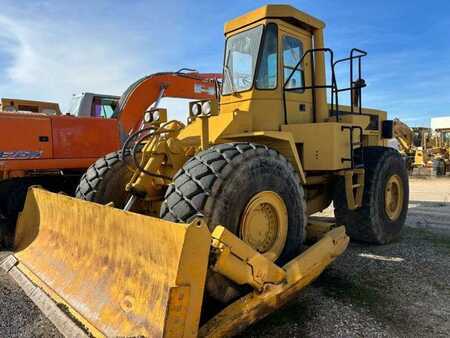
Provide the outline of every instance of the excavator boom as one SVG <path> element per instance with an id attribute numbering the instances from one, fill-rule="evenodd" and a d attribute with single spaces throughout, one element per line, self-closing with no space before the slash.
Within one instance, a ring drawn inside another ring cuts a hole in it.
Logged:
<path id="1" fill-rule="evenodd" d="M 194 73 L 169 72 L 165 73 L 157 73 L 141 78 L 130 86 L 128 88 L 121 97 L 116 110 L 121 130 L 127 134 L 136 128 L 141 120 L 145 111 L 160 98 L 165 97 L 204 100 L 213 99 L 216 95 L 218 90 L 217 85 L 217 80 L 221 79 L 222 74 L 212 73 Z"/>

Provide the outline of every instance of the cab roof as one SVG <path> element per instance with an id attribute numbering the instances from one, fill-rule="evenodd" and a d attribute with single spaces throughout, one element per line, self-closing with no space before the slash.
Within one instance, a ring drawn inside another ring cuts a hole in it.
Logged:
<path id="1" fill-rule="evenodd" d="M 241 28 L 263 19 L 272 18 L 280 19 L 298 26 L 306 28 L 309 30 L 323 29 L 325 27 L 325 23 L 320 20 L 309 15 L 289 5 L 266 5 L 227 22 L 224 27 L 225 34 L 227 34 Z"/>

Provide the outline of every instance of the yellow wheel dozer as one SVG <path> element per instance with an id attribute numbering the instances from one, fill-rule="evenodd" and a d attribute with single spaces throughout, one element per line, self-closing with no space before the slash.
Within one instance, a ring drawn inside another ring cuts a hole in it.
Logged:
<path id="1" fill-rule="evenodd" d="M 16 242 L 16 253 L 5 260 L 1 265 L 20 285 L 29 296 L 65 336 L 115 336 L 182 337 L 233 335 L 283 305 L 319 275 L 327 265 L 345 250 L 349 240 L 342 226 L 330 231 L 316 244 L 281 268 L 260 254 L 221 226 L 217 226 L 212 233 L 200 218 L 193 220 L 190 224 L 174 223 L 52 193 L 32 187 L 17 225 Z M 238 283 L 252 285 L 255 290 L 227 306 L 218 314 L 199 327 L 206 276 L 209 267 Z"/>
<path id="2" fill-rule="evenodd" d="M 361 60 L 367 53 L 353 48 L 348 58 L 334 60 L 332 50 L 323 47 L 323 22 L 289 6 L 268 5 L 230 21 L 225 26 L 226 39 L 223 82 L 215 85 L 217 100 L 190 102 L 188 124 L 167 120 L 167 110 L 158 107 L 159 98 L 147 113 L 127 106 L 132 101 L 140 108 L 149 106 L 141 102 L 147 95 L 132 85 L 121 98 L 122 111 L 144 115 L 140 127 L 130 135 L 121 150 L 101 158 L 89 168 L 81 180 L 75 198 L 55 194 L 36 188 L 29 190 L 24 210 L 18 220 L 15 241 L 15 253 L 1 264 L 66 336 L 138 336 L 161 337 L 230 336 L 259 320 L 295 297 L 297 292 L 314 280 L 347 246 L 349 239 L 382 244 L 398 239 L 407 214 L 408 198 L 408 175 L 399 152 L 385 146 L 392 135 L 392 123 L 385 112 L 361 107 L 362 90 L 366 83 L 361 77 Z M 206 89 L 186 80 L 185 87 L 162 82 L 159 97 L 191 92 L 202 93 Z M 348 88 L 338 89 L 334 67 L 349 62 L 352 77 Z M 330 206 L 334 202 L 336 222 L 332 223 L 308 217 Z M 350 92 L 350 106 L 338 105 L 338 93 Z M 325 54 L 330 58 L 331 84 L 325 82 Z M 316 242 L 302 253 L 304 238 Z M 177 73 L 184 79 L 192 78 L 192 74 Z M 331 91 L 331 103 L 327 105 L 327 89 Z"/>

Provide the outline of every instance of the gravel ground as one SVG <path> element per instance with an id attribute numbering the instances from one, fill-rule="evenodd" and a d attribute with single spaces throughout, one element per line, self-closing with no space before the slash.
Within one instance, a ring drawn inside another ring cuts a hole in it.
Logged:
<path id="1" fill-rule="evenodd" d="M 287 306 L 251 327 L 241 336 L 246 337 L 408 337 L 450 337 L 450 178 L 429 180 L 411 180 L 411 202 L 407 225 L 404 229 L 401 241 L 386 246 L 369 246 L 352 243 L 347 251 L 324 272 L 318 279 Z M 0 337 L 56 337 L 60 336 L 54 327 L 27 298 L 9 277 L 0 272 Z M 0 260 L 8 253 L 0 252 Z"/>
<path id="2" fill-rule="evenodd" d="M 401 241 L 390 245 L 374 247 L 356 244 L 351 244 L 349 249 L 308 288 L 292 303 L 246 331 L 244 335 L 250 337 L 270 337 L 275 335 L 284 337 L 450 337 L 450 286 L 449 282 L 450 262 L 450 234 L 438 231 L 406 227 Z"/>
<path id="3" fill-rule="evenodd" d="M 0 337 L 62 337 L 56 329 L 34 304 L 22 291 L 13 280 L 1 272 L 0 275 Z M 8 254 L 4 252 L 0 252 L 0 260 Z"/>

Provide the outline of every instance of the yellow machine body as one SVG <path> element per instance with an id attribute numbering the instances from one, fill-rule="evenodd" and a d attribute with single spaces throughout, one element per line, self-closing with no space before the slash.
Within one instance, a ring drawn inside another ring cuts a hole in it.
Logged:
<path id="1" fill-rule="evenodd" d="M 231 94 L 221 95 L 218 112 L 213 112 L 207 119 L 191 116 L 190 123 L 180 132 L 176 139 L 187 144 L 194 145 L 201 150 L 211 145 L 236 141 L 246 141 L 264 144 L 278 151 L 291 161 L 297 171 L 303 184 L 308 183 L 308 177 L 316 182 L 321 176 L 323 192 L 318 196 L 317 183 L 307 195 L 308 215 L 323 210 L 332 202 L 327 188 L 329 175 L 341 175 L 340 170 L 354 173 L 350 159 L 352 150 L 362 146 L 387 146 L 387 140 L 382 137 L 382 124 L 387 118 L 387 112 L 361 107 L 361 114 L 356 113 L 357 106 L 352 114 L 350 106 L 339 105 L 340 114 L 337 119 L 330 115 L 331 106 L 327 103 L 325 87 L 297 92 L 287 92 L 285 99 L 286 104 L 283 108 L 283 84 L 286 79 L 283 75 L 286 66 L 283 62 L 283 40 L 287 37 L 299 40 L 304 51 L 313 48 L 324 48 L 323 31 L 325 26 L 323 22 L 287 5 L 268 5 L 237 18 L 225 24 L 225 36 L 227 40 L 240 33 L 262 25 L 275 24 L 278 30 L 277 41 L 278 48 L 277 69 L 278 78 L 276 88 L 271 90 L 252 88 Z M 304 83 L 311 83 L 313 72 L 315 85 L 326 85 L 324 54 L 319 53 L 315 56 L 313 64 L 308 57 L 302 64 Z M 356 193 L 362 196 L 363 183 Z M 365 174 L 355 172 L 355 177 Z M 311 188 L 307 185 L 303 188 L 307 191 Z M 361 203 L 357 199 L 355 207 Z M 205 136 L 205 123 L 208 131 Z M 353 189 L 347 185 L 349 192 Z M 308 196 L 316 197 L 308 200 Z M 206 135 L 207 141 L 202 142 Z"/>

